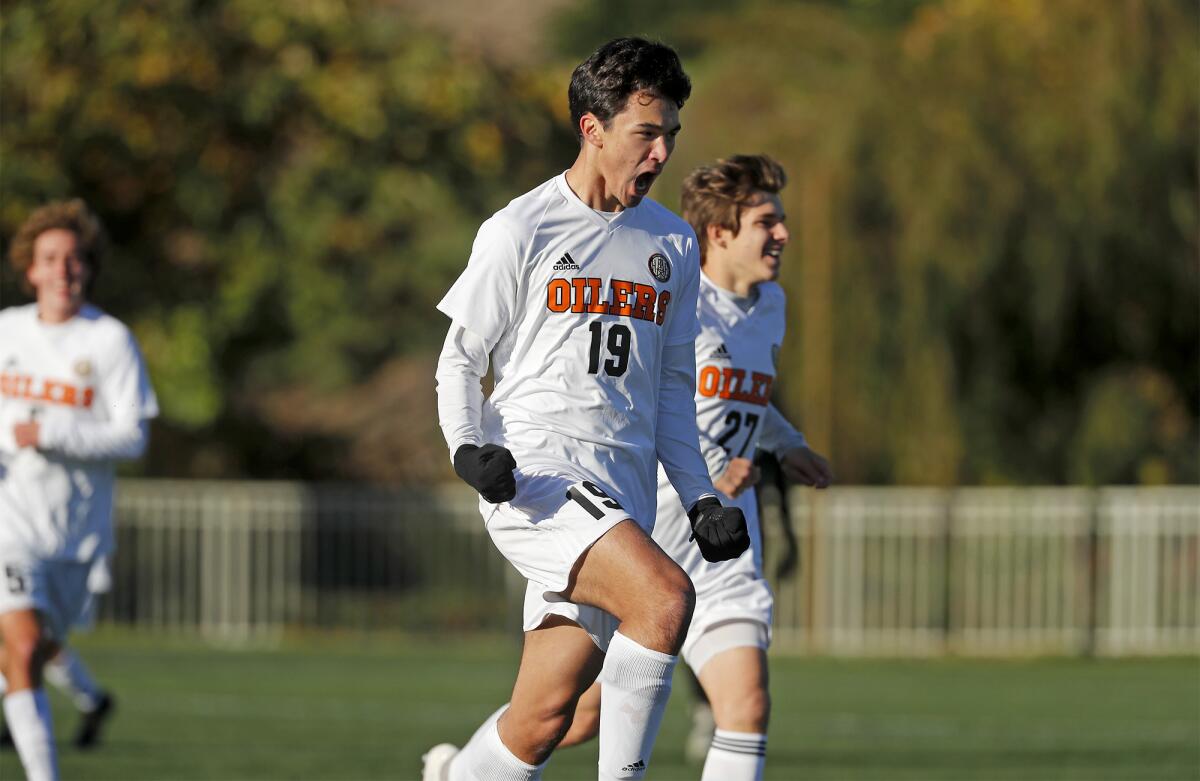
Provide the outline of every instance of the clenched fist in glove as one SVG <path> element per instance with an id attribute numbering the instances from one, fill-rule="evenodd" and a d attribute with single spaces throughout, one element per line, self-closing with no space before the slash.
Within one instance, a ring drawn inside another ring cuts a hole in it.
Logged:
<path id="1" fill-rule="evenodd" d="M 705 560 L 715 562 L 737 558 L 749 547 L 750 543 L 746 522 L 742 511 L 735 507 L 723 507 L 717 499 L 710 497 L 699 499 L 688 513 L 689 520 L 693 531 L 693 537 L 697 543 Z"/>
<path id="2" fill-rule="evenodd" d="M 455 472 L 487 501 L 493 503 L 507 502 L 514 498 L 516 493 L 515 478 L 512 471 L 516 468 L 515 460 L 509 450 L 501 446 L 493 444 L 486 444 L 481 447 L 470 444 L 464 444 L 456 451 L 453 460 Z"/>

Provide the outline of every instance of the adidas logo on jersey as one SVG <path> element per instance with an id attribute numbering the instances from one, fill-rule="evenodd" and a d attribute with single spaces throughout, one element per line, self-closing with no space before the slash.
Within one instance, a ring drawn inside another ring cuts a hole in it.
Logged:
<path id="1" fill-rule="evenodd" d="M 727 349 L 725 344 L 721 343 L 716 350 L 710 354 L 709 359 L 722 360 L 730 360 L 731 356 Z"/>
<path id="2" fill-rule="evenodd" d="M 622 768 L 621 772 L 634 772 L 646 769 L 645 762 L 640 759 L 633 763 Z"/>
<path id="3" fill-rule="evenodd" d="M 563 255 L 558 261 L 556 261 L 552 269 L 555 272 L 574 270 L 580 270 L 580 268 L 568 252 Z"/>

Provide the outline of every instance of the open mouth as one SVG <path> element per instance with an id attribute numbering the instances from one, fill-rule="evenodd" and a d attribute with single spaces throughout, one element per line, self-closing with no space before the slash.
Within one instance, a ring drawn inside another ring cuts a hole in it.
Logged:
<path id="1" fill-rule="evenodd" d="M 638 175 L 634 181 L 634 188 L 636 193 L 640 196 L 645 196 L 649 191 L 656 177 L 656 173 L 647 172 Z"/>

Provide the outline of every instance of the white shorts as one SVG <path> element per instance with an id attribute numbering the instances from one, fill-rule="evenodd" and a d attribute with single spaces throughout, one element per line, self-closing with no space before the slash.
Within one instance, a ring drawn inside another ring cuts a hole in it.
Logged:
<path id="1" fill-rule="evenodd" d="M 765 579 L 744 573 L 739 573 L 716 584 L 697 582 L 697 602 L 681 654 L 693 671 L 698 673 L 704 663 L 715 653 L 742 645 L 751 645 L 765 649 L 770 644 L 773 607 L 773 595 Z M 727 631 L 720 635 L 721 647 L 715 647 L 712 639 L 705 640 L 705 635 L 732 622 L 746 623 L 763 627 L 765 631 L 761 641 L 748 642 L 746 636 L 736 636 Z"/>
<path id="2" fill-rule="evenodd" d="M 518 472 L 517 498 L 512 502 L 496 505 L 484 505 L 487 530 L 497 548 L 529 582 L 525 596 L 523 628 L 526 632 L 535 629 L 550 615 L 561 615 L 579 624 L 587 631 L 600 650 L 605 650 L 619 622 L 612 615 L 598 608 L 568 602 L 560 594 L 570 583 L 571 574 L 578 560 L 592 544 L 618 523 L 631 518 L 631 513 L 610 498 L 608 491 L 594 483 L 559 474 L 529 475 Z"/>
<path id="3" fill-rule="evenodd" d="M 6 553 L 0 561 L 0 614 L 20 610 L 34 609 L 42 615 L 46 632 L 50 637 L 60 643 L 65 642 L 69 628 L 85 616 L 90 597 L 88 578 L 92 563 L 71 561 L 43 560 L 21 553 Z"/>

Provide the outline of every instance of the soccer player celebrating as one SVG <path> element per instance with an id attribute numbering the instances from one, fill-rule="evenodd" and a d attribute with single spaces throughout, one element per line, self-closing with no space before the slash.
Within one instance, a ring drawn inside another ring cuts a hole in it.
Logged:
<path id="1" fill-rule="evenodd" d="M 833 478 L 827 463 L 769 402 L 776 362 L 785 329 L 784 293 L 777 283 L 781 254 L 789 239 L 780 193 L 787 181 L 781 165 L 766 156 L 735 156 L 692 171 L 683 186 L 682 210 L 699 237 L 702 267 L 698 312 L 702 332 L 694 344 L 698 372 L 696 403 L 702 448 L 722 500 L 744 510 L 753 545 L 735 559 L 713 563 L 695 555 L 688 541 L 690 532 L 671 484 L 659 473 L 657 520 L 652 537 L 688 573 L 696 587 L 697 602 L 682 653 L 710 700 L 716 727 L 705 761 L 701 781 L 749 781 L 762 778 L 769 707 L 766 649 L 769 643 L 773 597 L 762 571 L 761 531 L 752 487 L 759 477 L 752 460 L 758 447 L 775 453 L 788 480 L 825 489 Z M 582 697 L 573 727 L 562 743 L 566 747 L 593 736 L 607 706 L 595 688 Z"/>
<path id="2" fill-rule="evenodd" d="M 106 245 L 101 224 L 81 200 L 51 203 L 31 214 L 13 240 L 9 258 L 35 303 L 0 311 L 0 569 L 0 638 L 7 689 L 2 707 L 29 781 L 58 777 L 49 702 L 42 686 L 43 668 L 66 640 L 68 628 L 84 613 L 89 597 L 88 578 L 98 557 L 108 555 L 115 545 L 111 522 L 115 461 L 139 457 L 148 442 L 148 420 L 157 415 L 157 402 L 135 339 L 120 322 L 86 302 L 97 275 Z"/>
<path id="3" fill-rule="evenodd" d="M 599 769 L 600 779 L 635 779 L 643 777 L 670 689 L 671 676 L 694 605 L 694 591 L 686 574 L 649 537 L 656 506 L 656 460 L 663 464 L 705 560 L 735 559 L 750 545 L 742 512 L 719 505 L 698 445 L 694 397 L 699 253 L 692 228 L 646 196 L 671 154 L 690 83 L 673 51 L 660 44 L 627 37 L 606 43 L 574 70 L 568 100 L 581 151 L 570 169 L 510 203 L 481 226 L 467 268 L 438 306 L 452 321 L 437 369 L 440 418 L 457 473 L 481 494 L 480 508 L 493 543 L 528 580 L 524 614 L 525 645 L 511 700 L 488 719 L 461 751 L 445 743 L 425 754 L 425 779 L 534 779 L 568 728 L 580 694 L 599 676 L 603 682 Z M 485 402 L 480 387 L 491 354 L 495 388 Z"/>

